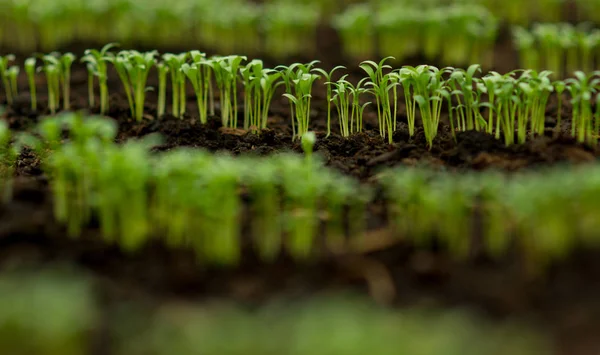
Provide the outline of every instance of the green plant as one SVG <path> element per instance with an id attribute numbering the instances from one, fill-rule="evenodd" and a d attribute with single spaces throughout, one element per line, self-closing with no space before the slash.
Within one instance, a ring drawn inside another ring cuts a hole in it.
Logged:
<path id="1" fill-rule="evenodd" d="M 194 89 L 196 95 L 200 121 L 204 124 L 207 122 L 208 115 L 214 115 L 214 99 L 212 85 L 212 71 L 211 60 L 205 58 L 205 54 L 198 51 L 191 51 L 190 53 L 193 63 L 190 64 L 182 63 L 181 70 L 190 81 Z"/>
<path id="2" fill-rule="evenodd" d="M 448 97 L 450 93 L 447 88 L 447 85 L 441 76 L 450 69 L 439 69 L 432 66 L 423 65 L 415 67 L 404 67 L 400 69 L 399 74 L 402 85 L 412 87 L 412 96 L 411 111 L 412 119 L 409 115 L 409 122 L 414 120 L 414 109 L 418 105 L 421 116 L 425 136 L 429 146 L 432 147 L 434 137 L 436 137 L 441 114 L 441 108 L 443 103 L 443 99 Z"/>
<path id="3" fill-rule="evenodd" d="M 25 60 L 24 67 L 28 78 L 28 82 L 30 90 L 31 106 L 32 111 L 37 111 L 37 101 L 35 76 L 36 68 L 36 57 L 32 57 Z"/>
<path id="4" fill-rule="evenodd" d="M 238 71 L 242 62 L 248 59 L 245 56 L 232 55 L 224 57 L 215 57 L 208 63 L 212 68 L 214 73 L 217 86 L 220 92 L 221 114 L 222 125 L 225 127 L 237 128 L 237 122 L 238 108 L 237 97 Z"/>
<path id="5" fill-rule="evenodd" d="M 577 138 L 578 142 L 587 142 L 596 145 L 600 132 L 600 123 L 593 114 L 592 105 L 592 101 L 597 91 L 598 84 L 600 83 L 600 79 L 596 78 L 597 72 L 586 74 L 580 71 L 574 73 L 575 78 L 571 78 L 564 80 L 571 95 L 572 113 L 572 128 L 571 132 L 572 136 Z"/>
<path id="6" fill-rule="evenodd" d="M 345 80 L 346 74 L 336 82 L 331 83 L 336 87 L 333 90 L 334 96 L 329 100 L 334 102 L 336 106 L 339 119 L 340 131 L 342 136 L 347 137 L 352 133 L 358 132 L 362 131 L 362 117 L 364 109 L 369 103 L 360 104 L 360 94 L 368 91 L 368 89 L 361 87 L 362 83 L 368 78 L 364 78 L 358 82 L 356 86 Z"/>
<path id="7" fill-rule="evenodd" d="M 186 76 L 182 69 L 182 65 L 186 62 L 189 56 L 189 53 L 183 53 L 177 54 L 165 53 L 162 57 L 168 67 L 171 74 L 172 92 L 172 115 L 181 119 L 186 110 L 186 89 L 185 91 Z"/>
<path id="8" fill-rule="evenodd" d="M 245 91 L 244 108 L 244 129 L 250 128 L 254 131 L 266 128 L 269 110 L 275 91 L 279 86 L 284 84 L 281 78 L 282 74 L 276 70 L 272 69 L 267 69 L 263 67 L 263 62 L 259 60 L 252 60 L 244 67 L 239 69 L 242 76 Z"/>
<path id="9" fill-rule="evenodd" d="M 562 105 L 563 98 L 563 94 L 564 90 L 568 87 L 564 81 L 555 81 L 553 84 L 554 88 L 555 93 L 556 91 L 557 101 L 557 118 L 556 129 L 559 134 L 561 131 Z"/>
<path id="10" fill-rule="evenodd" d="M 282 77 L 287 91 L 282 95 L 290 101 L 291 116 L 294 138 L 303 136 L 309 129 L 311 97 L 313 84 L 320 76 L 316 74 L 311 74 L 312 66 L 318 62 L 314 61 L 307 64 L 303 64 L 297 63 L 293 64 L 288 67 L 278 67 L 282 73 Z M 297 132 L 293 122 L 296 121 L 297 127 Z"/>
<path id="11" fill-rule="evenodd" d="M 104 114 L 108 111 L 109 105 L 107 78 L 107 62 L 112 61 L 113 55 L 108 51 L 112 48 L 119 45 L 113 43 L 109 43 L 103 47 L 100 51 L 93 49 L 89 49 L 85 51 L 81 61 L 86 63 L 88 71 L 88 81 L 89 103 L 91 107 L 94 107 L 93 75 L 98 78 L 100 97 L 100 114 Z"/>
<path id="12" fill-rule="evenodd" d="M 159 82 L 158 87 L 158 91 L 157 118 L 161 118 L 165 114 L 166 92 L 166 79 L 169 68 L 164 62 L 160 62 L 156 64 L 158 74 L 158 78 Z"/>
<path id="13" fill-rule="evenodd" d="M 493 125 L 490 117 L 487 124 L 481 115 L 479 109 L 482 105 L 480 96 L 483 91 L 477 85 L 479 82 L 474 75 L 481 70 L 480 65 L 473 63 L 467 70 L 457 69 L 453 69 L 450 74 L 450 78 L 448 84 L 452 90 L 449 94 L 454 96 L 458 105 L 455 107 L 456 115 L 456 128 L 461 131 L 472 130 L 481 130 L 481 126 Z M 454 126 L 451 119 L 450 121 L 454 133 Z"/>
<path id="14" fill-rule="evenodd" d="M 114 57 L 108 57 L 107 60 L 113 63 L 121 80 L 126 93 L 130 108 L 132 118 L 139 122 L 143 119 L 144 111 L 145 93 L 147 89 L 146 84 L 148 74 L 150 70 L 156 63 L 155 57 L 158 52 L 152 51 L 143 53 L 133 50 L 129 51 L 121 51 Z"/>
<path id="15" fill-rule="evenodd" d="M 324 79 L 327 89 L 327 94 L 326 99 L 327 97 L 327 137 L 329 137 L 331 133 L 331 108 L 332 96 L 333 92 L 332 91 L 332 87 L 334 84 L 332 81 L 332 77 L 335 71 L 339 69 L 347 69 L 343 66 L 336 66 L 328 72 L 320 68 L 315 68 L 311 70 L 318 72 Z"/>
<path id="16" fill-rule="evenodd" d="M 59 108 L 60 104 L 60 85 L 62 73 L 61 72 L 61 64 L 59 60 L 53 53 L 49 55 L 44 55 L 42 58 L 43 62 L 43 66 L 38 70 L 43 70 L 45 74 L 47 83 L 48 95 L 48 106 L 51 114 L 55 114 Z"/>
<path id="17" fill-rule="evenodd" d="M 19 144 L 12 144 L 11 139 L 12 141 L 13 136 L 6 121 L 0 121 L 0 203 L 6 203 L 12 198 L 12 182 L 15 166 L 20 150 Z"/>
<path id="18" fill-rule="evenodd" d="M 13 97 L 15 93 L 16 88 L 12 88 L 9 72 L 9 63 L 15 60 L 15 55 L 9 54 L 4 56 L 0 56 L 0 75 L 3 84 L 7 102 L 11 106 L 13 102 Z"/>
<path id="19" fill-rule="evenodd" d="M 392 68 L 388 65 L 384 64 L 388 59 L 395 59 L 392 57 L 386 57 L 378 63 L 371 61 L 364 61 L 360 64 L 360 68 L 366 72 L 369 78 L 365 85 L 369 87 L 369 92 L 375 95 L 380 135 L 384 138 L 387 136 L 390 145 L 393 141 L 392 135 L 396 128 L 397 87 L 398 81 L 393 80 L 394 76 L 388 73 L 384 75 L 384 70 Z M 390 90 L 393 90 L 392 100 L 390 98 Z M 395 109 L 392 111 L 392 104 Z"/>
<path id="20" fill-rule="evenodd" d="M 72 64 L 76 57 L 71 53 L 66 53 L 61 55 L 59 60 L 61 65 L 61 81 L 63 92 L 63 110 L 70 110 L 70 90 L 71 68 Z"/>

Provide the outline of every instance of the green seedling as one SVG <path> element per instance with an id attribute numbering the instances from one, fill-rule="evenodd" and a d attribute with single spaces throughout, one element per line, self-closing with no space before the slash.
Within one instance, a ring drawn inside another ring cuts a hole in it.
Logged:
<path id="1" fill-rule="evenodd" d="M 36 58 L 32 57 L 25 60 L 24 67 L 28 78 L 28 82 L 30 90 L 31 104 L 31 110 L 36 112 L 37 108 L 37 97 L 36 92 L 37 92 L 35 79 L 36 67 Z"/>
<path id="2" fill-rule="evenodd" d="M 88 71 L 88 85 L 89 103 L 91 107 L 95 106 L 93 83 L 93 76 L 97 77 L 98 79 L 100 98 L 100 114 L 104 114 L 108 111 L 109 105 L 108 89 L 107 80 L 108 80 L 107 73 L 107 63 L 113 60 L 113 54 L 108 51 L 112 48 L 119 45 L 115 43 L 109 43 L 103 47 L 100 51 L 93 49 L 89 49 L 85 51 L 81 61 L 86 63 Z"/>

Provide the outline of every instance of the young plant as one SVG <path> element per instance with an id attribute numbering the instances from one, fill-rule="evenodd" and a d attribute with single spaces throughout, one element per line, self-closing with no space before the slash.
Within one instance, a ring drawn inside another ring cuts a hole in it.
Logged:
<path id="1" fill-rule="evenodd" d="M 214 98 L 212 84 L 212 60 L 206 59 L 205 54 L 198 51 L 191 51 L 190 53 L 193 63 L 182 63 L 181 70 L 184 74 L 191 82 L 197 99 L 197 104 L 199 112 L 199 117 L 202 124 L 207 123 L 208 115 L 214 115 Z"/>
<path id="2" fill-rule="evenodd" d="M 118 44 L 113 43 L 109 43 L 103 47 L 100 51 L 93 49 L 89 49 L 85 51 L 81 61 L 86 63 L 88 71 L 88 84 L 89 102 L 91 107 L 94 107 L 93 76 L 97 76 L 98 80 L 100 96 L 100 114 L 103 115 L 108 111 L 109 105 L 107 78 L 107 62 L 111 61 L 113 57 L 112 53 L 107 52 Z"/>
<path id="3" fill-rule="evenodd" d="M 182 118 L 186 108 L 186 91 L 185 89 L 186 77 L 185 73 L 181 70 L 182 66 L 188 60 L 189 53 L 185 53 L 175 54 L 167 53 L 162 56 L 171 73 L 172 93 L 172 113 L 174 117 Z"/>
<path id="4" fill-rule="evenodd" d="M 600 83 L 600 79 L 596 78 L 597 72 L 586 74 L 580 71 L 574 73 L 575 78 L 571 78 L 564 80 L 571 95 L 572 113 L 572 136 L 577 138 L 578 142 L 583 143 L 585 142 L 596 145 L 598 139 L 600 124 L 594 121 L 594 117 L 592 107 L 592 101 Z"/>
<path id="5" fill-rule="evenodd" d="M 12 183 L 15 165 L 20 151 L 19 145 L 11 142 L 12 138 L 13 138 L 9 127 L 6 121 L 1 120 L 0 123 L 0 203 L 7 203 L 12 197 Z"/>
<path id="6" fill-rule="evenodd" d="M 292 64 L 289 66 L 281 65 L 276 67 L 275 69 L 281 72 L 283 81 L 285 86 L 286 93 L 292 95 L 294 92 L 294 86 L 298 76 L 309 73 L 312 69 L 314 65 L 319 62 L 315 60 L 306 64 L 296 63 Z M 292 100 L 288 99 L 290 107 L 290 116 L 292 124 L 292 128 L 293 136 L 296 137 L 295 116 L 295 106 Z"/>
<path id="7" fill-rule="evenodd" d="M 363 78 L 357 85 L 356 87 L 349 82 L 345 80 L 346 76 L 346 74 L 336 82 L 327 84 L 332 84 L 336 87 L 333 90 L 334 95 L 331 99 L 336 105 L 339 121 L 341 135 L 344 137 L 348 137 L 351 133 L 362 131 L 362 116 L 364 109 L 369 103 L 365 103 L 361 107 L 359 98 L 360 94 L 365 92 L 368 90 L 360 87 L 367 78 Z M 356 126 L 354 123 L 356 120 Z"/>
<path id="8" fill-rule="evenodd" d="M 380 134 L 384 139 L 387 135 L 389 145 L 393 142 L 392 136 L 396 126 L 397 87 L 400 84 L 392 78 L 396 77 L 388 73 L 384 75 L 384 70 L 392 68 L 388 65 L 384 64 L 388 59 L 395 59 L 392 57 L 386 57 L 378 63 L 371 61 L 364 61 L 360 64 L 360 68 L 366 72 L 369 78 L 365 85 L 370 87 L 369 92 L 375 95 Z M 389 91 L 393 89 L 392 100 Z M 392 103 L 395 109 L 392 112 Z"/>
<path id="9" fill-rule="evenodd" d="M 122 51 L 112 58 L 108 58 L 114 65 L 123 84 L 129 104 L 132 118 L 139 122 L 143 120 L 144 110 L 145 94 L 147 89 L 146 84 L 149 71 L 156 63 L 155 57 L 158 52 L 152 51 L 143 53 L 133 50 L 129 51 Z"/>
<path id="10" fill-rule="evenodd" d="M 558 133 L 560 133 L 562 129 L 561 127 L 562 109 L 563 93 L 566 88 L 567 87 L 565 82 L 563 81 L 555 81 L 553 84 L 557 99 L 557 113 L 556 115 L 557 121 L 555 129 Z"/>
<path id="11" fill-rule="evenodd" d="M 51 54 L 52 55 L 44 55 L 42 58 L 43 62 L 43 66 L 37 70 L 43 70 L 45 74 L 46 78 L 48 93 L 48 107 L 52 115 L 59 109 L 60 103 L 60 94 L 61 70 L 61 64 L 59 60 L 56 56 Z"/>
<path id="12" fill-rule="evenodd" d="M 166 92 L 166 82 L 167 74 L 170 68 L 162 62 L 156 63 L 158 74 L 158 78 L 159 82 L 158 87 L 158 95 L 157 114 L 157 118 L 161 118 L 165 114 Z"/>
<path id="13" fill-rule="evenodd" d="M 0 77 L 1 77 L 8 105 L 13 105 L 13 98 L 15 89 L 12 88 L 11 82 L 9 74 L 9 63 L 15 60 L 15 55 L 9 54 L 4 56 L 0 56 Z"/>
<path id="14" fill-rule="evenodd" d="M 259 60 L 253 60 L 244 67 L 240 69 L 245 91 L 244 110 L 244 130 L 250 128 L 254 131 L 266 128 L 269 108 L 274 94 L 277 87 L 284 84 L 281 78 L 281 73 L 276 70 L 263 68 L 263 63 Z"/>
<path id="15" fill-rule="evenodd" d="M 63 110 L 70 110 L 70 90 L 71 68 L 72 64 L 76 57 L 71 53 L 66 53 L 59 57 L 59 59 L 61 66 L 61 80 L 63 92 Z"/>
<path id="16" fill-rule="evenodd" d="M 479 64 L 472 64 L 466 71 L 461 69 L 452 69 L 448 83 L 452 90 L 450 94 L 455 96 L 456 101 L 458 104 L 455 109 L 458 117 L 456 119 L 457 123 L 456 128 L 461 131 L 472 130 L 474 129 L 479 131 L 486 123 L 481 115 L 479 111 L 480 103 L 480 96 L 482 92 L 477 86 L 478 80 L 474 76 L 476 73 L 481 71 Z"/>
<path id="17" fill-rule="evenodd" d="M 24 67 L 28 78 L 28 82 L 30 90 L 31 104 L 31 110 L 36 112 L 37 108 L 37 101 L 35 76 L 36 70 L 36 57 L 32 57 L 25 60 Z"/>
<path id="18" fill-rule="evenodd" d="M 339 69 L 347 69 L 343 66 L 335 66 L 330 72 L 326 72 L 326 71 L 320 68 L 314 68 L 313 70 L 320 74 L 324 79 L 326 83 L 327 91 L 327 136 L 325 137 L 329 137 L 331 133 L 331 112 L 332 92 L 332 85 L 333 87 L 332 77 L 335 71 Z"/>
<path id="19" fill-rule="evenodd" d="M 297 135 L 294 135 L 294 139 L 298 136 L 303 137 L 306 132 L 307 134 L 309 127 L 310 115 L 311 95 L 313 83 L 320 77 L 315 74 L 311 74 L 305 66 L 300 66 L 293 81 L 293 93 L 289 92 L 283 94 L 293 105 L 295 108 L 295 114 L 292 118 L 295 116 L 297 125 Z"/>
<path id="20" fill-rule="evenodd" d="M 18 77 L 20 70 L 21 69 L 17 66 L 11 66 L 6 72 L 12 93 L 11 94 L 13 98 L 14 99 L 17 95 L 18 97 Z"/>
<path id="21" fill-rule="evenodd" d="M 425 135 L 429 147 L 432 147 L 434 137 L 436 137 L 441 114 L 441 108 L 443 103 L 443 99 L 447 99 L 450 95 L 447 85 L 441 76 L 450 69 L 439 70 L 438 68 L 426 65 L 415 67 L 406 66 L 400 69 L 399 74 L 403 86 L 407 85 L 412 88 L 412 102 L 410 107 L 413 123 L 414 121 L 414 110 L 418 104 Z"/>
<path id="22" fill-rule="evenodd" d="M 220 92 L 221 114 L 222 125 L 225 127 L 237 128 L 237 120 L 238 108 L 237 97 L 238 71 L 242 62 L 248 59 L 245 56 L 231 55 L 224 57 L 215 57 L 212 61 L 208 63 L 212 68 L 216 79 L 217 86 Z"/>

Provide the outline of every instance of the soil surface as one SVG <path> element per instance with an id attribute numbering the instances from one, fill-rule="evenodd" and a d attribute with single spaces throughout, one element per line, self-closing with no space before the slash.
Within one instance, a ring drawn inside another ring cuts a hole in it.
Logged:
<path id="1" fill-rule="evenodd" d="M 99 293 L 109 307 L 113 301 L 147 299 L 162 300 L 183 298 L 197 301 L 215 297 L 231 299 L 251 305 L 260 304 L 277 296 L 308 297 L 325 291 L 354 289 L 369 294 L 377 301 L 400 307 L 416 304 L 432 304 L 473 307 L 498 320 L 513 317 L 529 321 L 548 331 L 555 341 L 558 354 L 583 355 L 600 354 L 600 259 L 597 251 L 580 251 L 541 277 L 531 278 L 524 273 L 518 258 L 508 258 L 500 262 L 478 259 L 456 262 L 440 250 L 417 250 L 402 242 L 361 255 L 324 258 L 305 264 L 297 264 L 284 257 L 272 264 L 261 263 L 249 254 L 236 269 L 216 269 L 203 267 L 189 251 L 168 249 L 156 242 L 134 254 L 125 254 L 116 247 L 100 242 L 98 230 L 90 226 L 79 239 L 68 239 L 63 228 L 52 217 L 52 198 L 37 158 L 28 151 L 19 158 L 14 200 L 0 208 L 0 268 L 32 264 L 39 267 L 57 262 L 71 263 L 91 271 L 96 276 Z M 402 103 L 393 145 L 379 136 L 375 112 L 370 107 L 365 111 L 364 132 L 343 139 L 334 123 L 330 137 L 326 137 L 326 106 L 324 89 L 319 86 L 314 93 L 311 116 L 311 129 L 317 133 L 318 140 L 315 149 L 331 167 L 367 183 L 375 183 L 373 179 L 380 169 L 397 166 L 421 166 L 458 171 L 497 169 L 510 173 L 543 165 L 593 163 L 600 155 L 597 148 L 579 144 L 568 136 L 570 107 L 567 101 L 563 107 L 563 126 L 558 130 L 548 129 L 544 136 L 532 138 L 526 144 L 505 147 L 503 142 L 487 134 L 476 132 L 458 133 L 455 142 L 445 122 L 432 147 L 428 147 L 421 128 L 413 138 L 409 137 Z M 267 155 L 286 150 L 301 152 L 300 144 L 292 139 L 288 101 L 276 95 L 271 108 L 268 129 L 258 134 L 222 128 L 218 117 L 211 117 L 206 126 L 198 122 L 193 91 L 188 88 L 187 113 L 182 120 L 169 115 L 156 119 L 156 93 L 148 92 L 145 121 L 139 123 L 129 119 L 129 109 L 117 76 L 109 73 L 110 111 L 106 114 L 119 122 L 118 141 L 158 132 L 164 136 L 164 144 L 158 149 L 167 150 L 181 145 L 237 154 Z M 2 116 L 16 132 L 31 130 L 46 112 L 45 83 L 40 75 L 38 85 L 39 112 L 30 112 L 26 78 L 21 77 L 21 94 L 13 106 L 7 108 Z M 72 78 L 72 104 L 75 109 L 87 109 L 87 74 L 81 66 L 75 66 Z M 555 127 L 556 98 L 548 104 L 547 127 Z M 353 69 L 350 74 L 355 77 L 363 74 Z M 150 85 L 157 84 L 151 73 Z M 379 230 L 373 229 L 368 231 L 375 236 Z"/>

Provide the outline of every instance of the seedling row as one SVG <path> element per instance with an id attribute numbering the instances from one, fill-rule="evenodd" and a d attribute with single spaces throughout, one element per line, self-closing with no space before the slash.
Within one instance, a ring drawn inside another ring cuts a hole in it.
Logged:
<path id="1" fill-rule="evenodd" d="M 429 146 L 433 144 L 442 120 L 448 120 L 453 135 L 460 131 L 475 130 L 486 132 L 504 140 L 506 145 L 525 142 L 529 137 L 544 135 L 547 129 L 554 129 L 557 135 L 562 131 L 563 101 L 568 100 L 572 106 L 570 134 L 580 142 L 596 144 L 600 128 L 597 91 L 600 87 L 596 72 L 587 73 L 576 71 L 573 78 L 555 81 L 551 71 L 518 70 L 504 74 L 489 72 L 483 75 L 479 65 L 472 65 L 466 69 L 424 65 L 395 68 L 386 63 L 392 58 L 386 58 L 379 62 L 365 61 L 359 65 L 364 76 L 359 80 L 351 80 L 340 65 L 327 72 L 317 67 L 318 61 L 267 68 L 261 60 L 249 60 L 244 56 L 209 56 L 199 51 L 158 55 L 157 51 L 139 52 L 134 50 L 110 51 L 112 44 L 99 50 L 88 50 L 79 60 L 71 53 L 54 53 L 27 59 L 24 63 L 32 110 L 38 110 L 38 80 L 41 75 L 45 81 L 49 114 L 70 109 L 70 79 L 72 65 L 86 64 L 88 72 L 88 105 L 103 114 L 109 111 L 108 72 L 111 67 L 117 73 L 129 105 L 131 119 L 144 121 L 148 78 L 151 73 L 158 76 L 156 119 L 160 120 L 167 111 L 170 91 L 171 113 L 180 119 L 186 112 L 185 97 L 191 87 L 196 97 L 198 122 L 205 124 L 210 116 L 219 115 L 223 127 L 238 128 L 258 132 L 267 127 L 270 107 L 274 96 L 281 92 L 290 104 L 289 117 L 294 137 L 300 137 L 308 131 L 311 123 L 312 92 L 316 85 L 326 86 L 327 135 L 335 124 L 344 137 L 363 131 L 363 115 L 368 105 L 377 114 L 380 135 L 390 143 L 400 121 L 406 121 L 411 138 L 415 133 L 415 127 L 422 126 Z M 0 69 L 6 101 L 9 106 L 19 93 L 18 76 L 21 68 L 13 63 L 14 55 L 0 56 Z M 556 126 L 546 127 L 546 114 L 551 96 L 557 101 L 557 111 L 549 113 L 557 120 Z"/>

